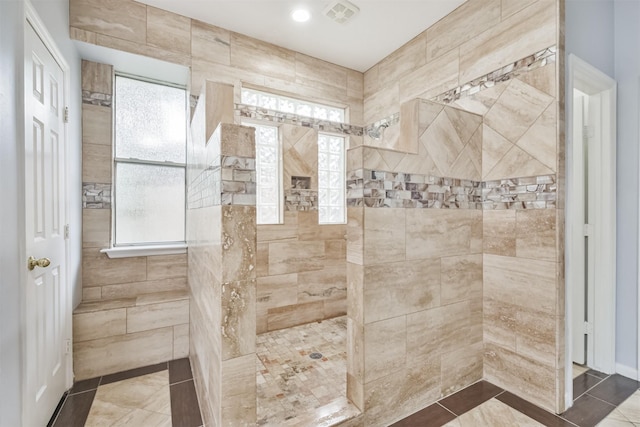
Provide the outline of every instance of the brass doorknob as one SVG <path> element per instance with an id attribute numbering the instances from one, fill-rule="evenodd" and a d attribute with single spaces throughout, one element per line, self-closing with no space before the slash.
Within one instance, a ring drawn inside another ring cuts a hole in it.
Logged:
<path id="1" fill-rule="evenodd" d="M 44 258 L 36 259 L 32 256 L 30 256 L 28 260 L 28 268 L 30 271 L 35 269 L 33 268 L 38 267 L 43 267 L 41 268 L 47 267 L 50 265 L 50 261 L 48 258 Z"/>

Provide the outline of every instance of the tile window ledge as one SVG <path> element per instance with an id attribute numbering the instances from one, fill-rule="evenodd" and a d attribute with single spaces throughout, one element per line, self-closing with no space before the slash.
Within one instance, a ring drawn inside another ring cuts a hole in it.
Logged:
<path id="1" fill-rule="evenodd" d="M 100 252 L 105 254 L 110 258 L 122 258 L 144 256 L 162 255 L 185 254 L 187 251 L 187 247 L 186 243 L 181 243 L 179 244 L 159 245 L 137 246 L 116 247 L 101 249 Z"/>

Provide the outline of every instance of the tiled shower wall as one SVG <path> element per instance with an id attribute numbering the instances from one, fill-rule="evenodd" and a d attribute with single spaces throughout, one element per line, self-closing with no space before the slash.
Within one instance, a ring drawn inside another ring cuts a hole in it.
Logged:
<path id="1" fill-rule="evenodd" d="M 188 355 L 188 302 L 178 294 L 186 291 L 187 260 L 185 255 L 144 256 L 112 259 L 99 251 L 111 246 L 112 129 L 113 66 L 83 60 L 82 75 L 83 109 L 82 113 L 83 203 L 82 303 L 74 315 L 74 370 L 77 379 L 101 375 L 182 357 Z M 158 319 L 157 312 L 166 313 Z M 109 359 L 104 355 L 113 354 Z"/>
<path id="2" fill-rule="evenodd" d="M 314 129 L 286 124 L 278 128 L 282 140 L 283 156 L 284 223 L 279 225 L 257 225 L 257 333 L 295 326 L 346 314 L 346 225 L 319 225 L 317 205 L 318 183 L 318 132 Z M 292 189 L 292 177 L 310 177 L 310 188 L 306 190 Z M 309 202 L 300 199 L 306 197 L 314 198 Z"/>
<path id="3" fill-rule="evenodd" d="M 407 103 L 415 98 L 432 99 L 482 116 L 482 146 L 478 181 L 484 188 L 478 201 L 482 204 L 482 255 L 483 377 L 552 411 L 561 412 L 564 408 L 564 315 L 563 204 L 564 144 L 562 108 L 563 89 L 557 82 L 564 82 L 563 67 L 554 60 L 562 57 L 563 0 L 470 0 L 365 73 L 364 121 L 370 123 L 385 120 L 400 112 L 400 125 L 388 127 L 382 140 L 365 139 L 364 144 L 415 153 L 421 148 L 403 136 L 415 132 L 403 128 L 402 112 L 407 110 Z M 362 154 L 376 159 L 375 171 L 410 172 L 406 156 L 390 151 L 379 150 L 376 154 Z M 364 242 L 353 242 L 349 233 L 348 257 L 352 255 L 352 244 L 368 247 L 366 207 L 364 216 L 350 213 L 349 229 L 365 226 Z M 399 206 L 397 200 L 382 200 L 378 193 L 364 193 L 363 206 Z M 418 206 L 432 206 L 438 196 L 436 191 L 402 203 Z M 450 160 L 463 156 L 463 145 L 448 144 Z M 378 402 L 367 394 L 365 384 L 364 409 Z M 389 247 L 394 240 L 401 249 L 402 235 L 386 238 Z M 351 284 L 352 258 L 349 258 L 349 291 L 360 288 Z M 406 166 L 393 170 L 400 157 Z M 453 219 L 460 212 L 447 212 L 445 217 Z M 447 227 L 439 227 L 438 232 L 447 232 Z M 458 178 L 452 170 L 449 177 Z M 367 349 L 365 340 L 365 367 Z"/>
<path id="4" fill-rule="evenodd" d="M 190 323 L 192 336 L 190 354 L 201 411 L 206 425 L 252 425 L 256 420 L 255 340 L 256 336 L 256 233 L 255 217 L 255 179 L 241 198 L 228 197 L 224 182 L 223 177 L 242 177 L 255 175 L 255 144 L 253 128 L 213 122 L 209 119 L 218 115 L 205 108 L 207 96 L 229 100 L 228 105 L 219 105 L 223 110 L 232 112 L 232 86 L 207 83 L 207 91 L 201 95 L 192 120 L 192 136 L 188 149 L 188 187 L 187 234 L 189 262 L 189 289 L 192 305 Z M 203 193 L 202 187 L 212 190 Z M 248 184 L 238 179 L 237 184 Z M 241 185 L 232 185 L 236 189 Z"/>

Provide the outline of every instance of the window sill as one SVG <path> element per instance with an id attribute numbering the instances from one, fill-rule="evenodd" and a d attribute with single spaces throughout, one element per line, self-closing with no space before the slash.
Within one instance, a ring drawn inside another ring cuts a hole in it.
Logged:
<path id="1" fill-rule="evenodd" d="M 162 255 L 185 254 L 187 251 L 187 246 L 184 242 L 180 244 L 162 245 L 116 247 L 103 249 L 99 252 L 106 254 L 109 258 L 122 258 L 144 256 Z"/>

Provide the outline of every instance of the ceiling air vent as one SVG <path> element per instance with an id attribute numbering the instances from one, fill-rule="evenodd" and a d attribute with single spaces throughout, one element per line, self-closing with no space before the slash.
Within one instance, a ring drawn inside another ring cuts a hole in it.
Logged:
<path id="1" fill-rule="evenodd" d="M 323 13 L 332 20 L 340 24 L 344 24 L 348 22 L 358 14 L 359 10 L 357 6 L 350 2 L 346 0 L 335 0 L 330 2 L 324 10 Z"/>

